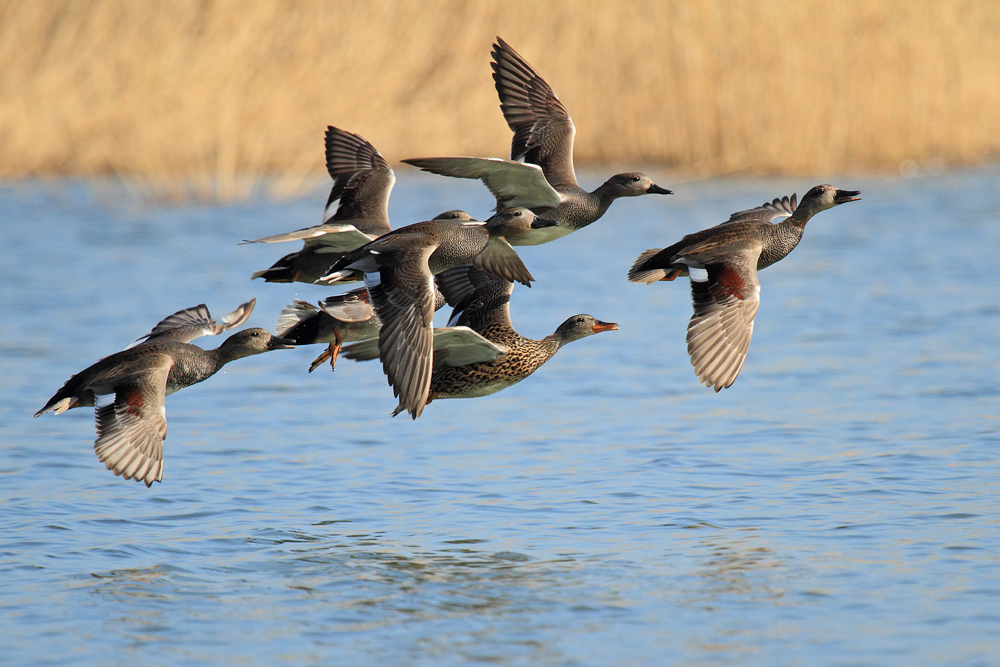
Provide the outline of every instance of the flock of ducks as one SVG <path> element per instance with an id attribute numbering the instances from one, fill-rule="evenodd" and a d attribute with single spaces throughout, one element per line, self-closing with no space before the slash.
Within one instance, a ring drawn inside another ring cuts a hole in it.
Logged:
<path id="1" fill-rule="evenodd" d="M 334 369 L 339 355 L 356 360 L 379 359 L 399 404 L 392 415 L 405 411 L 415 420 L 432 399 L 482 397 L 511 386 L 534 372 L 568 342 L 619 327 L 582 313 L 568 318 L 552 334 L 538 341 L 522 337 L 512 326 L 508 309 L 514 281 L 529 285 L 534 280 L 513 246 L 545 244 L 595 222 L 617 198 L 670 193 L 639 172 L 616 174 L 591 193 L 579 186 L 573 165 L 574 122 L 551 88 L 514 49 L 497 37 L 491 63 L 502 112 L 513 134 L 510 158 L 434 157 L 403 160 L 434 174 L 481 180 L 497 199 L 496 213 L 483 223 L 458 210 L 444 212 L 433 219 L 393 230 L 388 219 L 388 199 L 396 177 L 381 154 L 359 135 L 330 126 L 325 135 L 326 166 L 334 182 L 320 225 L 244 243 L 304 242 L 303 247 L 251 276 L 270 282 L 300 282 L 333 285 L 363 281 L 363 286 L 312 304 L 297 299 L 280 314 L 275 335 L 256 327 L 233 334 L 212 351 L 190 344 L 193 339 L 239 327 L 250 315 L 256 300 L 251 300 L 217 322 L 203 304 L 171 315 L 126 350 L 110 355 L 70 378 L 35 416 L 86 406 L 95 406 L 98 459 L 117 475 L 150 485 L 163 479 L 162 443 L 166 435 L 164 396 L 208 378 L 233 360 L 275 349 L 326 343 L 328 348 L 311 363 L 310 372 L 327 362 Z M 759 301 L 758 271 L 785 257 L 798 243 L 808 220 L 820 211 L 860 198 L 858 193 L 820 184 L 808 191 L 799 203 L 795 194 L 731 216 L 725 223 L 686 236 L 668 248 L 645 250 L 627 273 L 629 281 L 647 283 L 690 275 L 694 310 L 687 332 L 687 346 L 698 380 L 718 391 L 733 384 L 745 360 Z M 447 304 L 454 310 L 446 328 L 432 328 L 433 313 Z"/>

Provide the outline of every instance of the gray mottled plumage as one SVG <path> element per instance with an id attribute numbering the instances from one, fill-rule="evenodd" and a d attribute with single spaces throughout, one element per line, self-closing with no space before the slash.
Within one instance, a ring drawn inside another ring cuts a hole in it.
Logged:
<path id="1" fill-rule="evenodd" d="M 291 347 L 287 342 L 257 327 L 232 334 L 216 349 L 206 350 L 186 342 L 204 333 L 195 333 L 214 323 L 203 304 L 175 314 L 161 322 L 149 335 L 149 339 L 125 350 L 106 357 L 71 377 L 34 417 L 51 411 L 57 414 L 76 407 L 96 406 L 98 397 L 114 394 L 114 402 L 95 409 L 97 436 L 95 452 L 108 469 L 124 478 L 144 482 L 147 486 L 162 480 L 163 462 L 162 443 L 166 436 L 165 397 L 171 393 L 209 378 L 230 361 L 270 350 Z M 253 302 L 233 312 L 245 321 Z"/>
<path id="2" fill-rule="evenodd" d="M 498 37 L 492 52 L 493 76 L 504 117 L 513 133 L 510 160 L 463 157 L 419 158 L 403 160 L 428 172 L 455 177 L 481 179 L 498 200 L 498 209 L 508 206 L 526 206 L 541 216 L 558 221 L 557 225 L 510 240 L 513 245 L 533 245 L 553 240 L 589 225 L 601 217 L 616 198 L 648 194 L 671 194 L 644 174 L 637 172 L 616 174 L 591 193 L 578 186 L 573 161 L 573 149 L 576 130 L 568 112 L 549 85 L 510 45 Z"/>
<path id="3" fill-rule="evenodd" d="M 629 281 L 648 283 L 690 275 L 690 268 L 704 269 L 708 277 L 692 277 L 691 284 L 694 313 L 688 325 L 687 340 L 688 351 L 698 379 L 717 391 L 732 385 L 742 368 L 750 342 L 759 301 L 760 287 L 756 273 L 787 256 L 800 241 L 806 224 L 815 214 L 843 203 L 859 200 L 859 192 L 838 189 L 830 185 L 819 185 L 808 191 L 797 206 L 795 197 L 778 199 L 754 209 L 733 214 L 729 220 L 717 226 L 688 235 L 667 249 L 649 249 L 638 257 L 628 273 Z M 771 221 L 784 216 L 788 218 L 777 223 Z"/>
<path id="4" fill-rule="evenodd" d="M 602 331 L 617 329 L 617 325 L 599 321 L 589 315 L 576 315 L 563 322 L 554 333 L 540 340 L 529 339 L 515 332 L 509 317 L 509 302 L 514 284 L 469 266 L 461 266 L 439 274 L 439 285 L 455 309 L 448 327 L 435 330 L 433 340 L 434 354 L 428 401 L 447 398 L 469 398 L 490 395 L 518 383 L 542 366 L 565 344 Z M 345 348 L 345 354 L 350 358 L 362 360 L 374 357 L 370 344 L 363 343 Z M 393 415 L 408 409 L 402 399 Z"/>

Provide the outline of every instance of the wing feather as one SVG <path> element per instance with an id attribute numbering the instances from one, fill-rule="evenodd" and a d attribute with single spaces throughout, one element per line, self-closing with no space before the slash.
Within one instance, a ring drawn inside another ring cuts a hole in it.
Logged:
<path id="1" fill-rule="evenodd" d="M 168 369 L 164 367 L 156 372 L 142 375 L 116 386 L 114 403 L 95 409 L 97 436 L 94 448 L 99 460 L 116 475 L 142 482 L 148 487 L 155 481 L 162 481 L 163 463 L 162 445 L 167 433 L 164 405 Z"/>

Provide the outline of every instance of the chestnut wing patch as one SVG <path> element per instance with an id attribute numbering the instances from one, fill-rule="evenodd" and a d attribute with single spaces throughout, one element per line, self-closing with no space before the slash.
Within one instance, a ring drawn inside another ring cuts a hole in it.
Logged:
<path id="1" fill-rule="evenodd" d="M 118 384 L 115 388 L 115 402 L 96 409 L 95 416 L 98 436 L 94 448 L 99 459 L 116 475 L 144 482 L 148 487 L 155 481 L 162 481 L 163 461 L 162 445 L 167 432 L 164 404 L 168 368 L 165 367 Z"/>

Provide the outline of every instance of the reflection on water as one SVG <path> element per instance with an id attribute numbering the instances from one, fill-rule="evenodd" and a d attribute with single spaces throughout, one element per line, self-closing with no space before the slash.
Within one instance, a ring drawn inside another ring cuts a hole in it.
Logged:
<path id="1" fill-rule="evenodd" d="M 782 565 L 780 557 L 767 548 L 740 541 L 729 543 L 720 543 L 714 540 L 705 540 L 701 546 L 710 554 L 701 567 L 695 573 L 704 580 L 698 585 L 698 594 L 710 605 L 727 595 L 743 596 L 754 603 L 766 599 L 776 600 L 784 594 L 784 590 L 775 586 L 774 578 L 780 578 Z"/>
<path id="2" fill-rule="evenodd" d="M 313 224 L 321 197 L 287 204 L 145 210 L 102 207 L 83 186 L 8 187 L 0 201 L 3 226 L 0 338 L 0 480 L 0 607 L 6 635 L 0 651 L 10 664 L 280 664 L 823 664 L 835 659 L 852 664 L 986 664 L 1000 647 L 997 513 L 1000 308 L 996 304 L 996 254 L 968 249 L 1000 247 L 998 172 L 981 171 L 921 180 L 833 179 L 838 185 L 863 190 L 865 200 L 812 221 L 797 251 L 761 275 L 762 297 L 749 358 L 735 386 L 716 395 L 697 384 L 684 349 L 690 294 L 683 283 L 631 286 L 623 277 L 635 256 L 746 207 L 813 183 L 754 180 L 677 184 L 671 201 L 624 200 L 592 228 L 521 254 L 538 282 L 512 296 L 512 318 L 518 331 L 538 339 L 576 311 L 619 323 L 620 331 L 574 343 L 527 381 L 488 399 L 434 402 L 417 422 L 387 417 L 396 403 L 377 366 L 342 362 L 335 373 L 305 373 L 315 349 L 243 359 L 207 382 L 169 397 L 164 483 L 150 489 L 114 478 L 93 456 L 94 417 L 84 409 L 34 421 L 30 416 L 70 374 L 132 341 L 171 311 L 203 302 L 220 313 L 256 295 L 259 304 L 248 325 L 270 327 L 291 298 L 320 299 L 328 288 L 251 283 L 248 275 L 276 259 L 274 247 L 236 246 L 238 240 Z M 491 205 L 477 184 L 416 177 L 399 180 L 390 211 L 399 224 L 458 207 L 485 212 Z M 961 271 L 927 270 L 961 256 Z"/>

